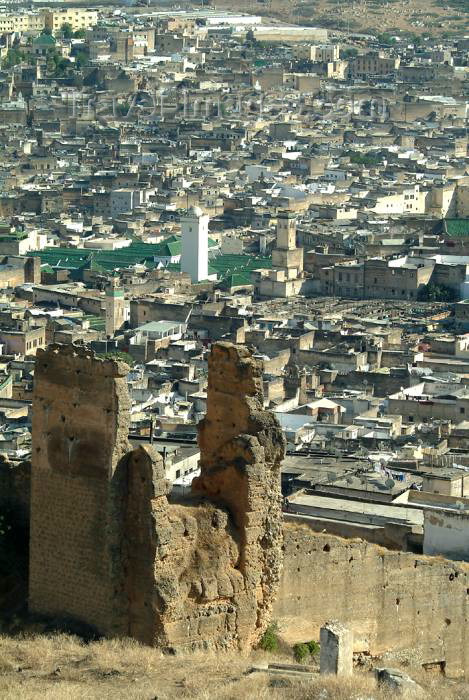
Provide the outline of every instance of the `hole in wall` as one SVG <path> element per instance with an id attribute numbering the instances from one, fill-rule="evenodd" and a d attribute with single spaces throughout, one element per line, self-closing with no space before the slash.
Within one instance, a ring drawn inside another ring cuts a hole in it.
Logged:
<path id="1" fill-rule="evenodd" d="M 448 618 L 447 619 L 446 617 L 445 622 L 448 627 L 451 623 L 451 620 Z"/>
<path id="2" fill-rule="evenodd" d="M 455 577 L 453 573 L 452 572 L 449 576 L 449 581 L 453 581 Z"/>
<path id="3" fill-rule="evenodd" d="M 329 544 L 325 544 L 327 545 L 324 545 L 323 550 L 325 552 L 330 552 L 330 548 L 331 549 Z"/>
<path id="4" fill-rule="evenodd" d="M 396 598 L 396 605 L 399 606 L 400 604 L 400 598 Z"/>

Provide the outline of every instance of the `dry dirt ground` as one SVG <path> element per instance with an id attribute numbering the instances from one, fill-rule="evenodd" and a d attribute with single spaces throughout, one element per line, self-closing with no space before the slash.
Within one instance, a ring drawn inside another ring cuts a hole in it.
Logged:
<path id="1" fill-rule="evenodd" d="M 167 700 L 172 698 L 202 700 L 243 700 L 253 698 L 260 700 L 287 698 L 293 700 L 390 700 L 392 695 L 377 689 L 372 673 L 357 671 L 350 682 L 321 677 L 316 673 L 314 680 L 300 682 L 286 677 L 269 677 L 268 673 L 251 672 L 252 666 L 281 661 L 293 662 L 288 650 L 273 654 L 257 651 L 246 657 L 232 653 L 223 654 L 199 653 L 181 656 L 164 656 L 156 650 L 141 646 L 131 641 L 99 641 L 85 644 L 76 637 L 60 634 L 32 634 L 28 636 L 0 636 L 0 697 L 4 700 L 28 700 L 32 699 L 51 700 L 122 699 L 129 700 Z M 428 698 L 439 698 L 446 700 L 469 700 L 469 686 L 432 676 L 413 676 L 425 687 Z M 317 672 L 317 665 L 310 668 Z"/>
<path id="2" fill-rule="evenodd" d="M 290 3 L 283 0 L 267 0 L 263 2 L 259 0 L 238 0 L 236 10 L 271 17 L 285 22 L 315 26 L 325 26 L 332 30 L 359 32 L 390 32 L 398 30 L 414 34 L 423 34 L 439 35 L 460 33 L 462 35 L 468 31 L 469 15 L 457 2 L 438 0 L 355 0 L 347 2 L 340 0 L 294 0 Z M 229 0 L 214 0 L 216 8 L 234 9 Z"/>

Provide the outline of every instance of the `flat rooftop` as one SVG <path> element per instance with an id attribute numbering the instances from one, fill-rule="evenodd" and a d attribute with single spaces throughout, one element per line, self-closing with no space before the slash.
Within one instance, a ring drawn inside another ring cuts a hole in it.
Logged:
<path id="1" fill-rule="evenodd" d="M 365 502 L 300 493 L 288 498 L 289 507 L 288 512 L 295 512 L 310 516 L 329 517 L 336 520 L 368 523 L 375 525 L 378 521 L 399 524 L 405 524 L 409 526 L 419 528 L 423 527 L 423 511 L 418 508 Z"/>

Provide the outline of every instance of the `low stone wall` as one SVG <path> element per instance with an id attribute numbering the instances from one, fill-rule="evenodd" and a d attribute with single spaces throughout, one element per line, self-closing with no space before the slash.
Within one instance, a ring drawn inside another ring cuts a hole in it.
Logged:
<path id="1" fill-rule="evenodd" d="M 354 633 L 354 649 L 375 655 L 394 650 L 413 650 L 413 656 L 423 664 L 440 663 L 449 677 L 469 677 L 469 564 L 448 561 L 439 557 L 427 557 L 405 552 L 388 550 L 361 540 L 346 540 L 332 535 L 315 533 L 307 526 L 286 524 L 284 531 L 285 558 L 282 580 L 274 611 L 274 619 L 278 621 L 282 635 L 291 643 L 319 638 L 319 629 L 328 619 L 336 619 L 350 626 Z"/>

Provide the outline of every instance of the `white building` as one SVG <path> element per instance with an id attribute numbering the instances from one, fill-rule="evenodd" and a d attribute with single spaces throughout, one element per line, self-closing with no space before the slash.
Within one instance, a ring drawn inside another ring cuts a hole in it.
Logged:
<path id="1" fill-rule="evenodd" d="M 181 271 L 189 274 L 193 283 L 208 280 L 208 232 L 209 216 L 204 214 L 199 207 L 191 207 L 185 216 L 181 218 L 182 244 L 181 267 Z"/>
<path id="2" fill-rule="evenodd" d="M 110 197 L 111 217 L 113 218 L 125 213 L 132 212 L 136 207 L 145 205 L 148 201 L 149 190 L 126 188 L 119 188 L 112 191 Z"/>

